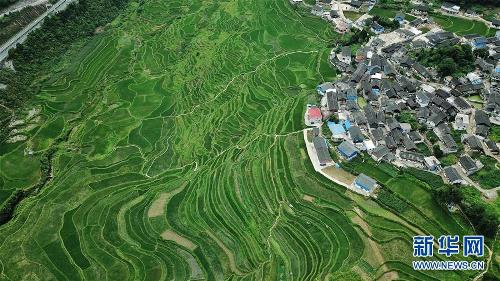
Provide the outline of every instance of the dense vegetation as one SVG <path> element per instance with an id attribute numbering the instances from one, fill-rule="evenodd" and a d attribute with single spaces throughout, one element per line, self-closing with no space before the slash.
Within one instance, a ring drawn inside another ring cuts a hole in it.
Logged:
<path id="1" fill-rule="evenodd" d="M 474 63 L 475 59 L 470 45 L 466 44 L 461 45 L 447 46 L 440 46 L 433 48 L 420 50 L 414 54 L 419 62 L 428 67 L 434 67 L 441 76 L 460 76 L 466 74 L 474 69 Z"/>
<path id="2" fill-rule="evenodd" d="M 427 183 L 430 187 L 434 188 L 438 188 L 442 186 L 443 182 L 442 178 L 438 175 L 424 171 L 423 170 L 410 167 L 410 168 L 405 169 L 405 172 L 412 175 L 414 177 L 423 182 Z"/>
<path id="3" fill-rule="evenodd" d="M 409 123 L 411 126 L 412 130 L 420 130 L 422 126 L 417 120 L 414 114 L 410 111 L 404 110 L 406 111 L 403 111 L 396 117 L 397 121 L 404 123 Z"/>
<path id="4" fill-rule="evenodd" d="M 490 136 L 489 134 L 489 139 L 490 139 L 495 142 L 500 142 L 500 126 L 498 125 L 492 124 L 491 129 Z"/>
<path id="5" fill-rule="evenodd" d="M 500 169 L 497 167 L 498 163 L 496 159 L 486 155 L 477 153 L 473 155 L 473 158 L 478 160 L 485 166 L 478 171 L 470 176 L 471 179 L 478 183 L 484 188 L 488 189 L 495 188 L 500 186 Z"/>
<path id="6" fill-rule="evenodd" d="M 9 39 L 44 12 L 46 11 L 46 5 L 38 5 L 36 6 L 29 6 L 19 11 L 13 12 L 0 18 L 0 44 L 2 44 Z"/>
<path id="7" fill-rule="evenodd" d="M 9 6 L 19 1 L 20 0 L 0 0 L 0 10 Z"/>
<path id="8" fill-rule="evenodd" d="M 374 21 L 381 25 L 382 26 L 387 30 L 394 30 L 400 27 L 400 23 L 394 19 L 377 15 L 375 15 L 372 19 L 372 21 Z"/>
<path id="9" fill-rule="evenodd" d="M 338 46 L 340 50 L 340 46 L 346 46 L 359 45 L 357 46 L 367 43 L 372 35 L 368 28 L 367 28 L 360 30 L 356 29 L 353 33 L 347 33 L 339 37 L 332 39 L 332 43 L 329 44 L 330 47 L 337 46 Z"/>
<path id="10" fill-rule="evenodd" d="M 32 32 L 28 39 L 11 52 L 10 56 L 16 68 L 16 74 L 7 69 L 0 69 L 0 82 L 9 86 L 6 90 L 0 90 L 0 113 L 0 143 L 4 142 L 8 132 L 6 124 L 10 122 L 11 113 L 4 108 L 16 109 L 21 106 L 38 92 L 40 81 L 37 77 L 48 77 L 46 71 L 68 48 L 71 44 L 82 38 L 88 37 L 93 35 L 97 27 L 103 26 L 115 18 L 126 5 L 128 0 L 82 0 L 74 4 L 69 5 L 65 10 L 45 20 L 42 27 Z"/>
<path id="11" fill-rule="evenodd" d="M 378 200 L 383 204 L 393 209 L 394 211 L 402 213 L 407 207 L 408 209 L 408 204 L 407 204 L 393 193 L 385 189 L 383 189 L 379 192 L 378 196 Z"/>
<path id="12" fill-rule="evenodd" d="M 444 185 L 434 191 L 438 200 L 445 206 L 450 203 L 457 204 L 467 216 L 471 222 L 475 225 L 477 231 L 481 234 L 492 239 L 494 238 L 498 230 L 499 223 L 500 211 L 494 204 L 489 204 L 484 202 L 479 191 L 473 187 L 468 186 L 466 187 Z"/>

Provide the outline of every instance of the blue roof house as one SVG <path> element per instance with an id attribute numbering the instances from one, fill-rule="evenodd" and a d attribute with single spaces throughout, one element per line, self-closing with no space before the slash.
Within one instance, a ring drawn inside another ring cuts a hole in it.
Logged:
<path id="1" fill-rule="evenodd" d="M 472 39 L 471 41 L 471 45 L 473 48 L 474 49 L 482 49 L 487 47 L 487 44 L 488 40 L 484 37 L 480 36 L 482 37 L 477 37 Z"/>
<path id="2" fill-rule="evenodd" d="M 349 119 L 346 119 L 344 123 L 345 128 L 348 130 L 350 128 L 351 124 Z"/>
<path id="3" fill-rule="evenodd" d="M 403 24 L 405 18 L 404 15 L 405 14 L 399 13 L 395 16 L 394 20 L 395 19 L 399 24 Z"/>
<path id="4" fill-rule="evenodd" d="M 332 138 L 337 139 L 342 139 L 346 136 L 346 131 L 342 125 L 343 124 L 338 124 L 334 122 L 328 122 L 327 124 L 329 128 L 332 133 Z"/>
<path id="5" fill-rule="evenodd" d="M 357 156 L 359 152 L 357 148 L 351 143 L 347 141 L 343 141 L 340 145 L 337 146 L 337 150 L 338 150 L 342 157 L 349 161 L 353 159 Z"/>
<path id="6" fill-rule="evenodd" d="M 335 89 L 332 83 L 331 82 L 327 82 L 317 86 L 316 89 L 318 93 L 319 94 L 323 96 L 324 95 L 328 92 L 330 91 L 334 91 Z"/>
<path id="7" fill-rule="evenodd" d="M 364 174 L 359 174 L 356 178 L 354 182 L 354 185 L 355 187 L 363 190 L 370 193 L 371 192 L 376 188 L 377 184 L 377 182 L 373 179 Z"/>
<path id="8" fill-rule="evenodd" d="M 374 23 L 373 21 L 371 28 L 374 33 L 377 34 L 383 33 L 385 29 L 384 28 L 384 27 L 379 24 L 375 21 Z"/>

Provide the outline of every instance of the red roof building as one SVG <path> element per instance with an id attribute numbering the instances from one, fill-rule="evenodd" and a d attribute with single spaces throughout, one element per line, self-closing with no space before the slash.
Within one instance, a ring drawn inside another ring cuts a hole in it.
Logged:
<path id="1" fill-rule="evenodd" d="M 322 120 L 322 115 L 321 110 L 317 107 L 309 107 L 307 113 L 307 118 L 309 122 L 309 123 L 313 125 L 321 122 Z"/>

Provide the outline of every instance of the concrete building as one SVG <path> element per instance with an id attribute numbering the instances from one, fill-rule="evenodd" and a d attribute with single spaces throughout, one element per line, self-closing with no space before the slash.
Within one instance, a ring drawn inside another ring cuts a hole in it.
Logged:
<path id="1" fill-rule="evenodd" d="M 455 122 L 453 122 L 453 128 L 456 130 L 466 130 L 470 124 L 470 120 L 469 115 L 458 113 L 455 118 Z"/>
<path id="2" fill-rule="evenodd" d="M 440 170 L 441 168 L 441 164 L 439 160 L 434 156 L 428 156 L 430 157 L 425 157 L 424 160 L 425 167 L 430 171 L 431 171 L 435 172 Z"/>
<path id="3" fill-rule="evenodd" d="M 473 159 L 468 155 L 464 155 L 459 158 L 459 162 L 462 169 L 464 173 L 468 176 L 476 172 L 481 169 L 483 165 L 482 165 L 480 161 L 476 161 Z"/>
<path id="4" fill-rule="evenodd" d="M 460 6 L 447 2 L 443 2 L 443 4 L 441 6 L 441 10 L 447 13 L 454 14 L 458 14 L 460 10 Z"/>
<path id="5" fill-rule="evenodd" d="M 346 64 L 351 64 L 351 56 L 352 52 L 351 51 L 351 47 L 349 46 L 344 46 L 341 50 L 341 52 L 337 54 L 337 59 L 342 62 Z"/>

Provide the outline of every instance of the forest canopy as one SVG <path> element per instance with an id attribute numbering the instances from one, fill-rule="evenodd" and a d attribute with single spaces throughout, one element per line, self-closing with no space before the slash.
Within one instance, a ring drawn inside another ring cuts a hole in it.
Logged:
<path id="1" fill-rule="evenodd" d="M 441 76 L 458 76 L 463 75 L 473 70 L 475 58 L 470 45 L 462 44 L 463 45 L 441 46 L 433 48 L 420 50 L 414 54 L 419 62 L 428 67 L 434 67 Z"/>

